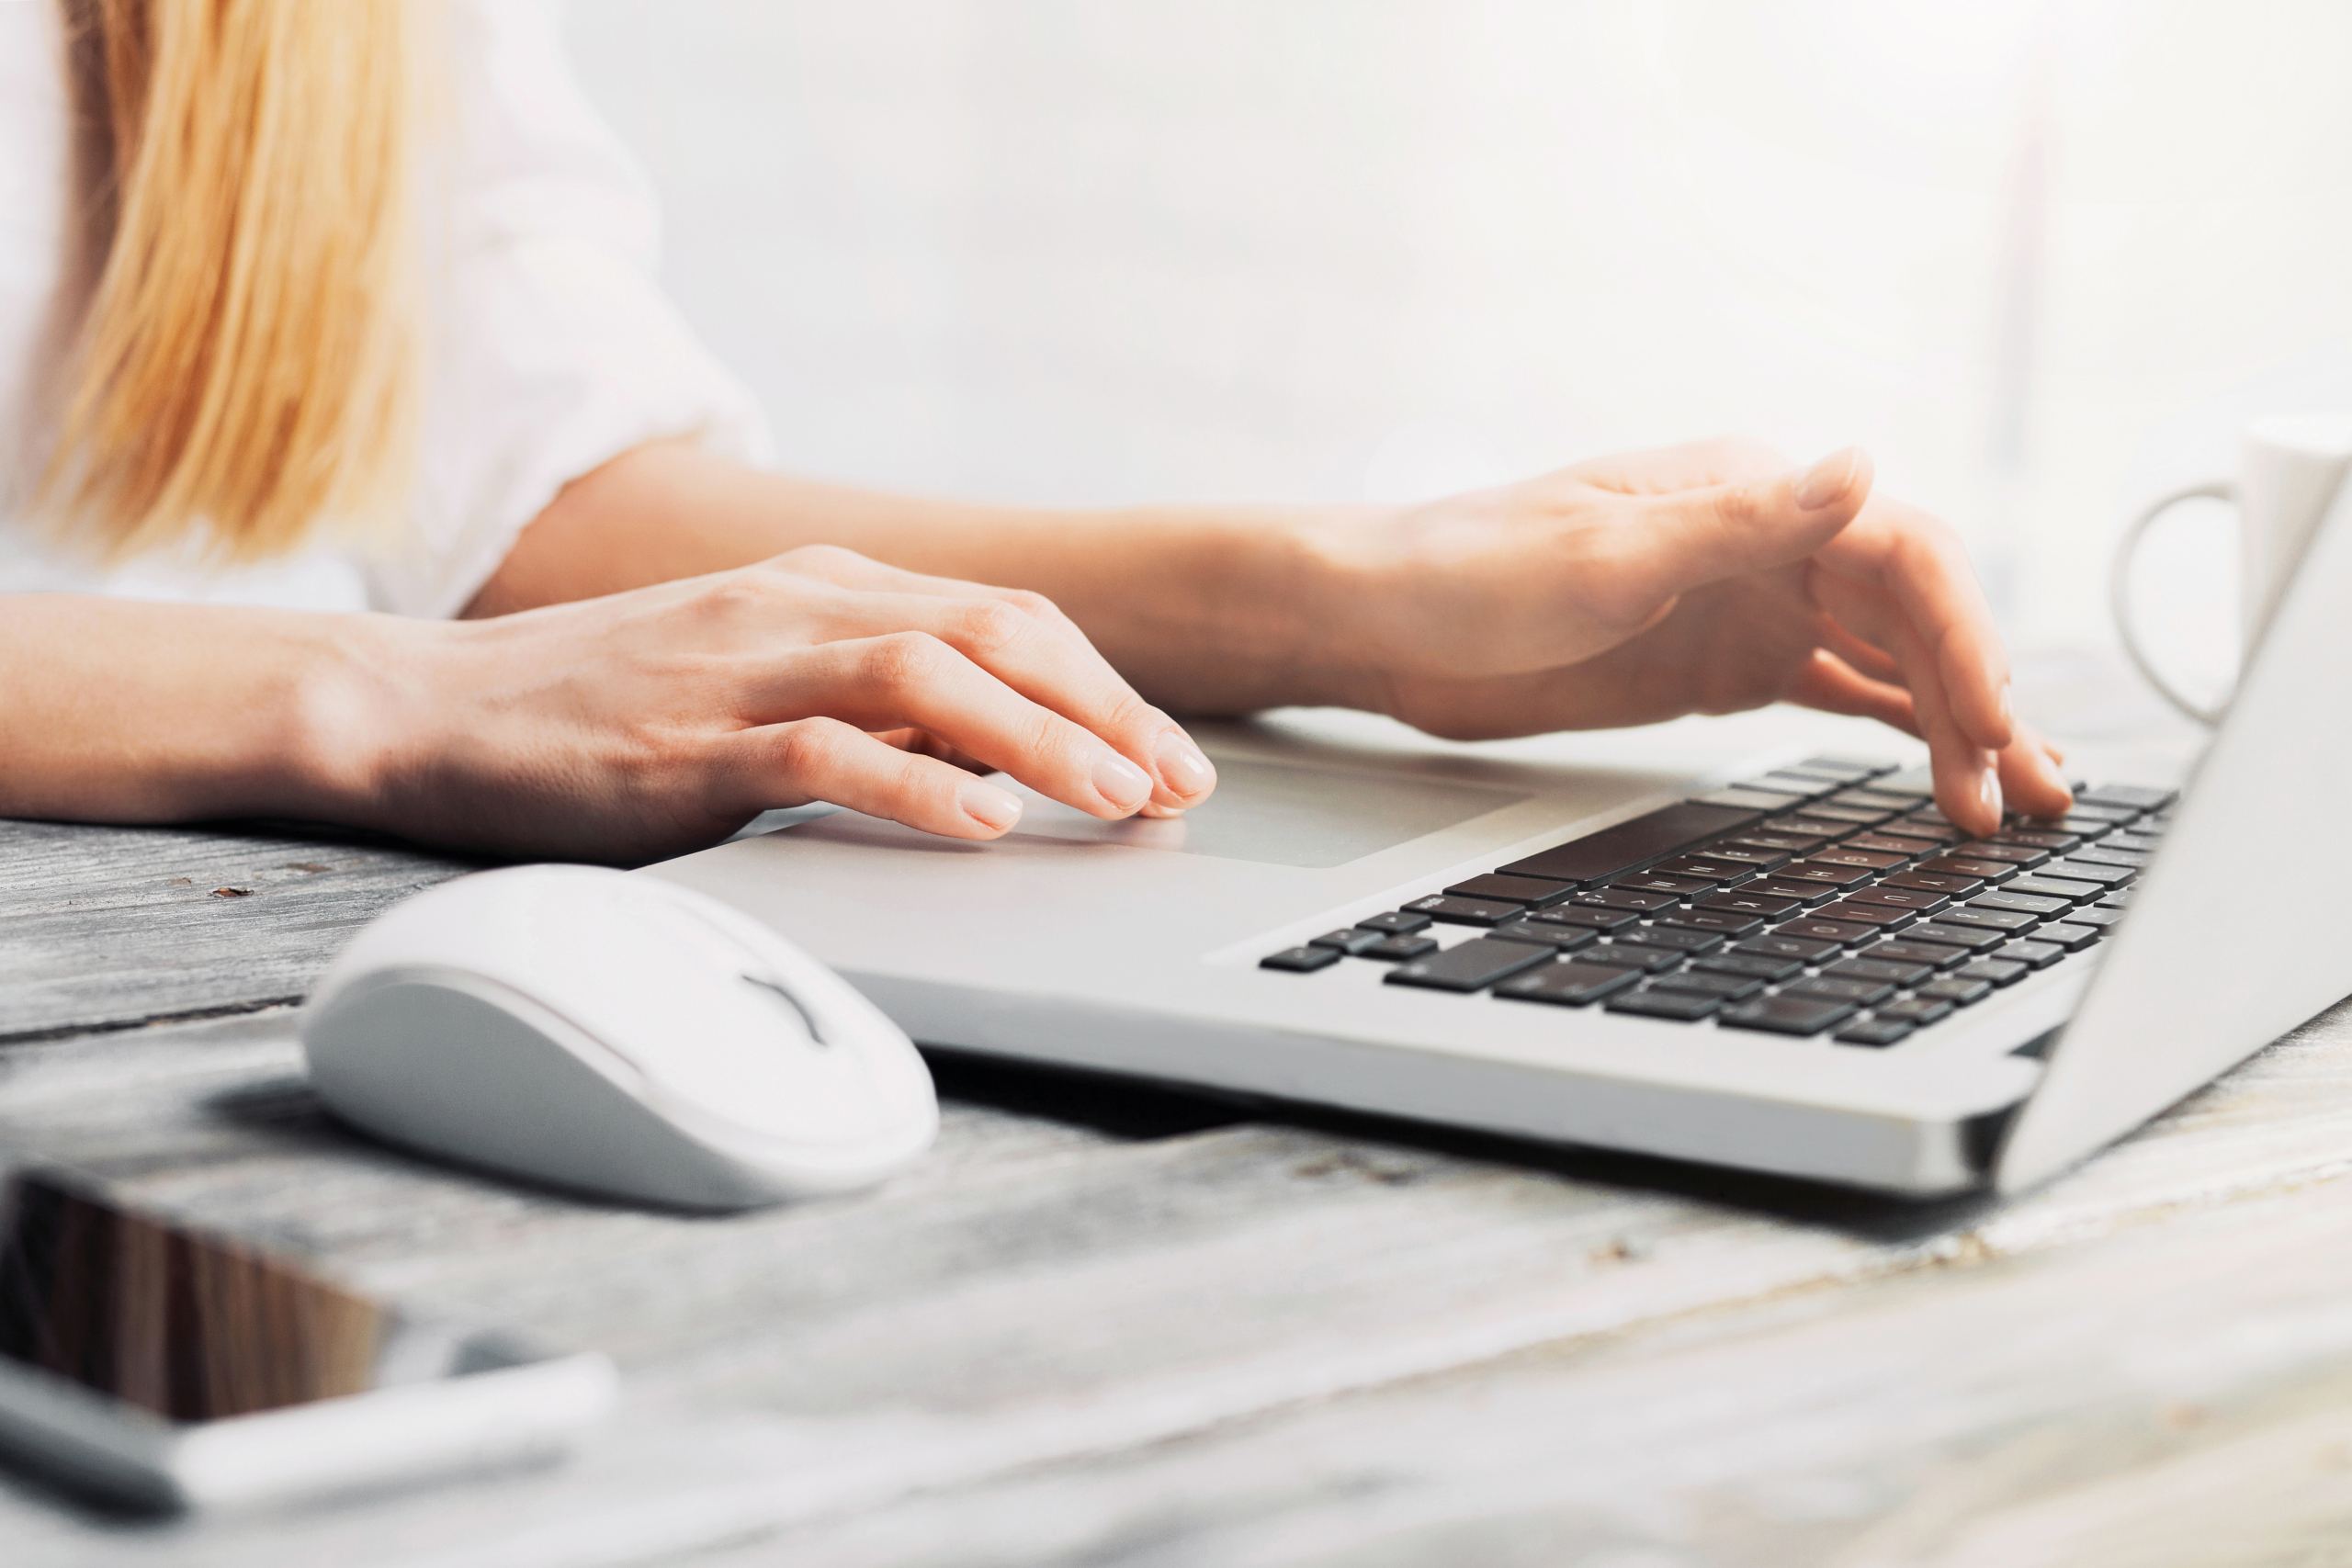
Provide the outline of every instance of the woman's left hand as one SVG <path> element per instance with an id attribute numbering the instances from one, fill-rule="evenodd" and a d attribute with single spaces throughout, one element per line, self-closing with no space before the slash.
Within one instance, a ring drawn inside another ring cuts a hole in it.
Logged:
<path id="1" fill-rule="evenodd" d="M 2052 747 L 2012 716 L 2007 658 L 1962 547 L 1948 527 L 1917 508 L 1871 496 L 1869 459 L 1852 448 L 1800 471 L 1767 447 L 1724 440 L 1596 459 L 1518 485 L 1400 510 L 1332 542 L 1347 586 L 1329 652 L 1365 675 L 1362 700 L 1438 736 L 1469 739 L 1649 723 L 1693 712 L 1721 714 L 1781 701 L 1879 719 L 1928 741 L 1939 805 L 1954 822 L 1979 834 L 1997 828 L 2005 805 L 2030 814 L 2058 813 L 2072 803 Z"/>

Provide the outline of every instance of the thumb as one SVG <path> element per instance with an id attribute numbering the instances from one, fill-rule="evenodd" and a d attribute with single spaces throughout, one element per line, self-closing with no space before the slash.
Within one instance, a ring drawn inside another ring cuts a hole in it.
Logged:
<path id="1" fill-rule="evenodd" d="M 1808 468 L 1764 479 L 1668 492 L 1645 499 L 1642 509 L 1647 544 L 1636 570 L 1655 575 L 1641 589 L 1661 600 L 1701 585 L 1804 559 L 1837 536 L 1859 513 L 1870 494 L 1873 468 L 1867 454 L 1858 446 L 1832 453 Z"/>

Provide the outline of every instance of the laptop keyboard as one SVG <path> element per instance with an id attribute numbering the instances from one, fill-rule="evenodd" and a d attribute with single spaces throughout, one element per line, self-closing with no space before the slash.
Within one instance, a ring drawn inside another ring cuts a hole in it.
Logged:
<path id="1" fill-rule="evenodd" d="M 1357 960 L 1387 965 L 1386 983 L 1538 1004 L 1591 1007 L 1657 1020 L 1832 1039 L 1849 1047 L 1886 1048 L 2018 981 L 2091 951 L 2129 908 L 2132 884 L 2167 827 L 2174 792 L 2123 784 L 2077 791 L 2075 811 L 2056 819 L 2009 816 L 1989 839 L 1972 839 L 1936 809 L 1925 769 L 1824 756 L 1649 813 L 1456 883 L 1261 960 L 1261 968 L 1309 976 Z M 1434 934 L 1444 926 L 1477 928 L 1472 940 L 1443 946 Z"/>

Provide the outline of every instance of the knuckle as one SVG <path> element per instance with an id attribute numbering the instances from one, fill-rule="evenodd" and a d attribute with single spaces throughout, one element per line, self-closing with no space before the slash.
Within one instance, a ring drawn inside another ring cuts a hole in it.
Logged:
<path id="1" fill-rule="evenodd" d="M 867 564 L 867 558 L 856 552 L 841 546 L 819 543 L 797 547 L 773 558 L 775 563 L 788 570 L 820 577 L 826 577 Z"/>
<path id="2" fill-rule="evenodd" d="M 942 675 L 951 650 L 935 637 L 922 631 L 904 631 L 876 637 L 865 658 L 865 681 L 880 691 L 903 694 L 931 685 Z"/>
<path id="3" fill-rule="evenodd" d="M 788 779 L 827 775 L 838 765 L 846 726 L 830 718 L 817 717 L 788 722 L 777 728 L 775 761 L 777 770 Z"/>
<path id="4" fill-rule="evenodd" d="M 1027 615 L 1010 604 L 997 600 L 977 600 L 969 602 L 958 614 L 958 636 L 973 648 L 985 653 L 995 653 L 1014 647 L 1034 634 L 1036 623 Z"/>
<path id="5" fill-rule="evenodd" d="M 1038 621 L 1054 622 L 1065 619 L 1057 605 L 1046 595 L 1029 590 L 1013 589 L 1003 591 L 1001 602 L 1024 616 Z"/>

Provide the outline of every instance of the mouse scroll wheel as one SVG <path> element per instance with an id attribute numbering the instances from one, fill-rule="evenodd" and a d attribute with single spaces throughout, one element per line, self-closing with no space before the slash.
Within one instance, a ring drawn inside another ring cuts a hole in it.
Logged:
<path id="1" fill-rule="evenodd" d="M 800 1021 L 811 1041 L 820 1046 L 828 1044 L 814 1018 L 795 996 L 780 982 L 767 976 L 745 972 L 739 976 L 744 982 L 778 1000 Z"/>

